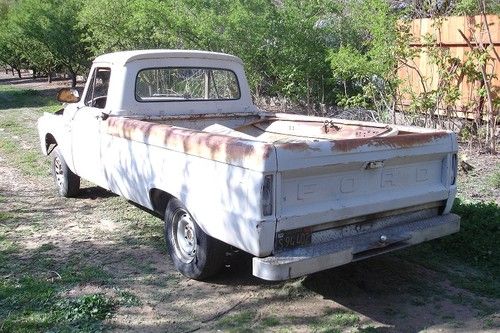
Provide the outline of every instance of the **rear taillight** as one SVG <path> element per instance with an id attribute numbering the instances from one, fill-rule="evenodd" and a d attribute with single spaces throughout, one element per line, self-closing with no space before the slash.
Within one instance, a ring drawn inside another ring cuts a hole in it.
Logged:
<path id="1" fill-rule="evenodd" d="M 273 191 L 273 175 L 266 175 L 264 178 L 263 186 L 262 191 L 262 208 L 263 216 L 269 216 L 273 214 L 273 196 L 274 198 Z"/>
<path id="2" fill-rule="evenodd" d="M 453 154 L 452 157 L 452 161 L 451 165 L 452 169 L 451 181 L 450 183 L 451 185 L 455 185 L 457 176 L 457 169 L 458 165 L 457 154 Z"/>

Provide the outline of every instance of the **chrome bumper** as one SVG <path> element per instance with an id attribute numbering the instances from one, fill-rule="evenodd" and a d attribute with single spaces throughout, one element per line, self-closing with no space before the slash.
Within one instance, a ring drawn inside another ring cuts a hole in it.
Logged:
<path id="1" fill-rule="evenodd" d="M 287 250 L 265 258 L 253 257 L 253 275 L 266 280 L 284 280 L 301 276 L 335 267 L 359 260 L 413 245 L 454 233 L 459 231 L 460 225 L 460 216 L 453 214 L 447 214 L 412 222 L 396 225 L 328 242 Z"/>

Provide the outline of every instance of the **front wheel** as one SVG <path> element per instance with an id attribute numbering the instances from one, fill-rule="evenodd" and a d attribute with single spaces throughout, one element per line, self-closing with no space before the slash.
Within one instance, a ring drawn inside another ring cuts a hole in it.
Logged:
<path id="1" fill-rule="evenodd" d="M 52 153 L 52 174 L 59 194 L 64 197 L 73 197 L 77 195 L 80 187 L 80 177 L 72 172 L 67 165 L 59 149 L 59 147 L 55 147 Z"/>
<path id="2" fill-rule="evenodd" d="M 226 245 L 218 240 L 208 235 L 201 229 L 188 211 L 180 201 L 176 199 L 171 199 L 167 205 L 165 216 L 165 235 L 167 247 L 170 257 L 176 269 L 187 277 L 198 280 L 204 280 L 216 274 L 221 268 L 224 262 L 226 249 Z"/>

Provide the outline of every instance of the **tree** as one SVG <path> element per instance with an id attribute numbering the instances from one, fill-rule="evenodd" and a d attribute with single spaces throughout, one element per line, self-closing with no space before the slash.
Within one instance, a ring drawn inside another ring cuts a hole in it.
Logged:
<path id="1" fill-rule="evenodd" d="M 115 51 L 134 49 L 157 48 L 167 48 L 176 46 L 176 39 L 169 28 L 173 13 L 173 2 L 156 0 L 91 0 L 86 2 L 78 16 L 79 25 L 85 30 L 85 40 L 94 55 Z"/>
<path id="2" fill-rule="evenodd" d="M 77 23 L 77 16 L 80 6 L 80 2 L 76 0 L 50 0 L 43 2 L 36 0 L 21 0 L 13 6 L 11 19 L 16 30 L 28 47 L 27 52 L 32 65 L 40 65 L 49 72 L 57 65 L 64 67 L 70 74 L 72 79 L 72 85 L 75 86 L 78 73 L 82 73 L 88 66 L 89 53 L 81 37 L 83 32 Z"/>
<path id="3" fill-rule="evenodd" d="M 388 116 L 387 111 L 395 112 L 395 89 L 397 83 L 395 52 L 397 36 L 397 16 L 386 0 L 355 0 L 346 3 L 341 15 L 330 21 L 331 29 L 337 37 L 338 45 L 333 44 L 329 52 L 328 58 L 334 79 L 338 85 L 343 87 L 341 94 L 337 94 L 337 100 L 341 105 L 350 106 L 376 107 L 381 104 L 381 108 L 377 108 L 379 119 L 387 120 Z"/>
<path id="4" fill-rule="evenodd" d="M 11 3 L 3 0 L 0 4 L 0 25 L 3 29 L 0 29 L 0 63 L 11 67 L 12 71 L 16 70 L 20 78 L 21 76 L 21 68 L 23 67 L 24 61 L 23 49 L 19 42 L 21 37 L 16 31 L 11 19 Z"/>

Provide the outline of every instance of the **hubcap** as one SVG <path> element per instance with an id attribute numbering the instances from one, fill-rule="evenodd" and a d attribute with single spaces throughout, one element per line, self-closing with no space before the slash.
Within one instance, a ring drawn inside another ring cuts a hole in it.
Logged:
<path id="1" fill-rule="evenodd" d="M 57 185 L 59 188 L 63 188 L 64 180 L 64 174 L 62 164 L 59 158 L 57 156 L 54 161 L 54 169 L 55 177 Z"/>
<path id="2" fill-rule="evenodd" d="M 194 222 L 188 212 L 184 210 L 179 210 L 175 215 L 173 221 L 173 236 L 175 244 L 175 250 L 178 256 L 183 262 L 188 263 L 192 261 L 196 253 L 197 244 L 196 241 L 196 234 Z"/>

